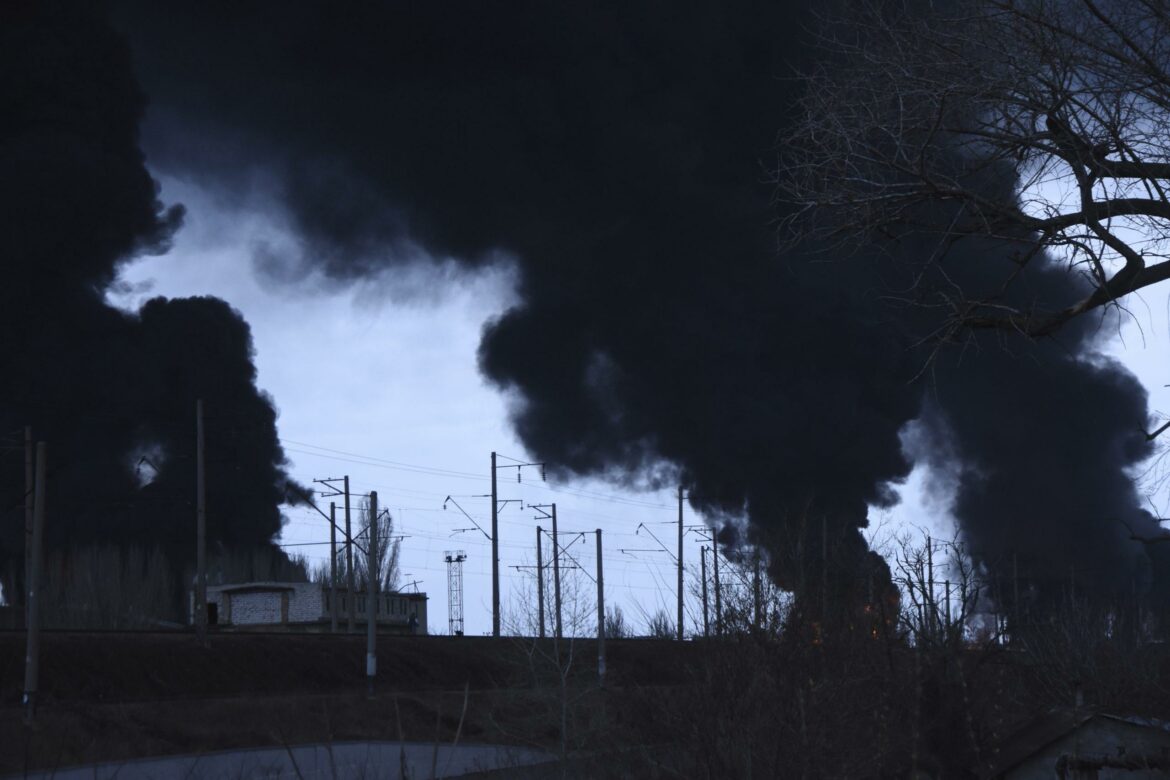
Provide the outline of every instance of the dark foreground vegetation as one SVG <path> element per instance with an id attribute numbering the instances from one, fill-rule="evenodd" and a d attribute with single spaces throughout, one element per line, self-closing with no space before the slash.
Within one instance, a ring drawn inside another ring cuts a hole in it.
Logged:
<path id="1" fill-rule="evenodd" d="M 1161 644 L 1089 639 L 1068 621 L 1013 644 L 936 641 L 910 645 L 901 638 L 856 634 L 836 641 L 810 636 L 782 639 L 746 632 L 719 640 L 676 642 L 649 639 L 609 641 L 607 686 L 598 688 L 595 642 L 549 640 L 386 636 L 380 644 L 377 695 L 365 696 L 362 637 L 291 634 L 215 634 L 205 649 L 189 633 L 47 633 L 43 645 L 41 706 L 34 726 L 25 726 L 20 701 L 24 634 L 0 633 L 0 773 L 173 753 L 364 739 L 496 743 L 538 746 L 565 759 L 560 771 L 579 777 L 897 777 L 917 771 L 936 777 L 976 777 L 995 761 L 996 745 L 1025 720 L 1054 708 L 1073 707 L 1079 690 L 1085 706 L 1155 717 L 1170 715 L 1170 656 Z"/>

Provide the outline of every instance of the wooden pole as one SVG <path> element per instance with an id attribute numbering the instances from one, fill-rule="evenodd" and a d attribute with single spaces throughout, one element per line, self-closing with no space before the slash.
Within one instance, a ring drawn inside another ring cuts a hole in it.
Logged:
<path id="1" fill-rule="evenodd" d="M 337 572 L 336 568 L 337 558 L 336 529 L 336 502 L 330 502 L 330 549 L 331 553 L 330 562 L 330 627 L 331 633 L 337 633 L 338 627 L 337 614 L 338 610 L 337 593 Z"/>
<path id="2" fill-rule="evenodd" d="M 536 527 L 536 561 L 537 583 L 538 609 L 538 630 L 540 638 L 545 638 L 546 634 L 545 625 L 545 607 L 543 573 L 542 539 L 543 529 L 539 526 Z"/>
<path id="3" fill-rule="evenodd" d="M 378 591 L 377 538 L 378 514 L 377 491 L 371 491 L 369 501 L 369 533 L 367 542 L 367 643 L 366 669 L 368 688 L 368 696 L 372 698 L 374 694 L 374 682 L 376 674 L 376 630 Z"/>
<path id="4" fill-rule="evenodd" d="M 195 615 L 197 639 L 201 644 L 207 642 L 206 573 L 206 492 L 205 459 L 204 416 L 203 400 L 196 400 L 196 432 L 197 444 L 196 479 L 197 529 Z"/>
<path id="5" fill-rule="evenodd" d="M 23 700 L 26 710 L 26 721 L 31 723 L 35 717 L 39 670 L 40 608 L 41 563 L 45 514 L 45 497 L 47 445 L 43 442 L 38 442 L 36 447 L 34 513 L 29 579 L 26 599 L 28 623 L 26 641 L 25 676 Z"/>
<path id="6" fill-rule="evenodd" d="M 604 687 L 606 671 L 605 630 L 604 619 L 605 612 L 604 599 L 602 540 L 602 529 L 596 529 L 596 556 L 597 560 L 596 567 L 598 618 L 598 676 L 599 686 Z"/>

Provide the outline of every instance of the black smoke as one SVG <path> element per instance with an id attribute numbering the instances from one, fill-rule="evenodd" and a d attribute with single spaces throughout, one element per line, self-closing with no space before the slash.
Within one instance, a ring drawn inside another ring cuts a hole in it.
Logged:
<path id="1" fill-rule="evenodd" d="M 1009 603 L 1018 588 L 1027 605 L 1043 610 L 1059 599 L 1091 597 L 1114 602 L 1170 585 L 1170 568 L 1149 549 L 1133 540 L 1133 534 L 1149 539 L 1162 533 L 1156 521 L 1145 508 L 1134 479 L 1141 463 L 1152 455 L 1146 390 L 1122 365 L 1098 352 L 1098 345 L 1116 324 L 1115 314 L 1084 317 L 1065 326 L 1057 338 L 1032 342 L 1021 338 L 983 337 L 969 344 L 977 353 L 943 352 L 933 367 L 923 412 L 910 438 L 917 455 L 933 466 L 937 480 L 954 493 L 953 511 L 976 559 L 982 562 L 1000 589 L 997 599 Z M 1089 290 L 1063 267 L 1052 264 L 1032 271 L 1006 301 L 1019 307 L 1034 302 L 1055 311 L 1059 302 L 1084 298 Z M 995 277 L 983 278 L 986 254 L 952 265 L 952 281 L 989 294 Z"/>
<path id="2" fill-rule="evenodd" d="M 1115 587 L 1143 551 L 1126 538 L 1125 521 L 1149 526 L 1126 470 L 1151 452 L 1140 432 L 1147 418 L 1144 392 L 1124 369 L 1097 356 L 1094 325 L 1079 323 L 1044 344 L 984 339 L 977 349 L 942 353 L 923 374 L 929 353 L 918 345 L 932 323 L 918 308 L 891 306 L 887 298 L 925 264 L 929 250 L 911 243 L 834 257 L 812 250 L 777 253 L 768 172 L 797 90 L 793 67 L 811 62 L 803 31 L 811 19 L 807 3 L 381 3 L 338 11 L 323 3 L 249 4 L 214 2 L 180 8 L 126 0 L 116 14 L 133 45 L 138 72 L 154 101 L 144 140 L 153 164 L 229 197 L 262 181 L 304 242 L 300 257 L 264 258 L 264 267 L 317 268 L 338 281 L 392 271 L 423 251 L 474 268 L 508 252 L 518 265 L 520 303 L 484 329 L 480 369 L 513 399 L 513 424 L 532 453 L 560 470 L 638 484 L 665 462 L 676 465 L 695 505 L 714 516 L 748 517 L 748 533 L 771 545 L 775 579 L 787 587 L 808 587 L 814 561 L 830 562 L 834 579 L 878 570 L 860 536 L 871 507 L 890 507 L 912 464 L 902 438 L 911 430 L 912 453 L 954 481 L 956 514 L 979 559 L 997 572 L 1014 555 L 1037 584 L 1070 568 L 1098 587 Z M 1004 249 L 984 243 L 954 253 L 950 270 L 973 288 L 995 279 Z M 1058 301 L 1078 283 L 1061 270 L 1037 269 L 1018 290 Z"/>
<path id="3" fill-rule="evenodd" d="M 178 572 L 193 558 L 195 543 L 195 399 L 205 399 L 208 484 L 208 534 L 210 546 L 265 547 L 281 527 L 279 506 L 291 489 L 275 429 L 275 406 L 256 388 L 250 330 L 237 311 L 215 298 L 153 299 L 136 312 L 126 313 L 105 302 L 121 263 L 137 254 L 165 252 L 183 217 L 182 207 L 162 205 L 138 144 L 145 99 L 135 80 L 130 50 L 99 8 L 70 3 L 40 2 L 8 5 L 0 14 L 0 230 L 3 241 L 5 299 L 0 311 L 0 435 L 4 435 L 0 477 L 0 571 L 10 596 L 22 588 L 24 537 L 24 428 L 48 444 L 46 545 L 50 550 L 94 544 L 163 549 Z"/>

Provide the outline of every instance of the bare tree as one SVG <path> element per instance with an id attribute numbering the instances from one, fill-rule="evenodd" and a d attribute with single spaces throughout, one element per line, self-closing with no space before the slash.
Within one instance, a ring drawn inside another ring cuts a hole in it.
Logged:
<path id="1" fill-rule="evenodd" d="M 399 583 L 399 559 L 400 537 L 395 535 L 394 522 L 389 510 L 382 510 L 374 524 L 370 504 L 364 498 L 359 505 L 360 522 L 357 537 L 363 548 L 368 542 L 371 524 L 377 532 L 376 563 L 379 591 L 383 593 L 396 591 Z M 369 568 L 366 556 L 354 554 L 354 568 L 355 580 L 359 589 L 367 588 L 369 581 Z M 343 577 L 343 572 L 339 571 L 339 579 Z"/>
<path id="2" fill-rule="evenodd" d="M 758 635 L 763 637 L 780 638 L 786 620 L 792 609 L 795 595 L 780 588 L 767 574 L 767 552 L 759 548 L 746 548 L 734 557 L 723 557 L 721 564 L 723 573 L 720 589 L 721 613 L 719 617 L 724 635 Z M 698 595 L 701 600 L 701 583 L 697 584 Z M 709 583 L 712 600 L 714 580 Z M 714 616 L 709 620 L 714 626 Z"/>
<path id="3" fill-rule="evenodd" d="M 332 584 L 331 577 L 332 571 L 328 560 L 324 560 L 310 565 L 309 572 L 309 581 L 318 584 L 328 586 Z"/>
<path id="4" fill-rule="evenodd" d="M 866 0 L 821 28 L 825 63 L 803 76 L 806 88 L 794 127 L 782 138 L 777 197 L 795 205 L 786 220 L 797 238 L 813 236 L 832 247 L 858 246 L 858 239 L 929 237 L 930 270 L 914 280 L 915 302 L 944 309 L 943 339 L 969 329 L 1011 329 L 1033 336 L 1047 335 L 1079 315 L 1119 303 L 1126 295 L 1170 278 L 1167 242 L 1170 237 L 1170 6 L 1167 0 L 959 0 L 939 4 L 910 0 Z M 955 281 L 941 261 L 970 236 L 994 240 L 1008 261 L 985 290 Z M 1032 297 L 1010 293 L 1022 283 L 1024 268 L 1056 259 L 1087 280 L 1079 299 L 1036 303 Z"/>
<path id="5" fill-rule="evenodd" d="M 944 647 L 952 650 L 970 645 L 972 641 L 998 642 L 1000 631 L 998 616 L 987 611 L 1001 606 L 992 603 L 990 591 L 980 575 L 963 543 L 956 537 L 949 540 L 921 538 L 907 532 L 898 540 L 890 556 L 893 578 L 902 595 L 898 629 L 917 647 Z"/>
<path id="6" fill-rule="evenodd" d="M 559 747 L 562 761 L 566 760 L 571 747 L 582 747 L 584 736 L 575 716 L 577 704 L 585 698 L 595 695 L 596 685 L 587 685 L 584 690 L 573 690 L 574 675 L 581 672 L 578 662 L 578 638 L 589 637 L 596 631 L 596 603 L 576 564 L 561 565 L 561 599 L 563 638 L 557 639 L 551 628 L 553 624 L 551 600 L 546 599 L 545 625 L 549 628 L 546 639 L 538 638 L 539 609 L 537 600 L 535 576 L 544 577 L 544 593 L 552 593 L 553 566 L 545 564 L 542 570 L 535 570 L 532 580 L 527 579 L 513 590 L 509 608 L 504 615 L 506 631 L 521 650 L 534 688 L 547 692 L 548 722 L 559 723 Z"/>
<path id="7" fill-rule="evenodd" d="M 48 557 L 42 589 L 44 624 L 54 628 L 89 629 L 142 629 L 177 624 L 180 618 L 175 597 L 174 579 L 165 556 L 159 549 L 121 548 L 110 546 L 72 547 L 55 553 Z"/>

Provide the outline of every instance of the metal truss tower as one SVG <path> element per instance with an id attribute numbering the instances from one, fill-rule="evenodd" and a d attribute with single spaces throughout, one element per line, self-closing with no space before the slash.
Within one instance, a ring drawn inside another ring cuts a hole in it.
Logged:
<path id="1" fill-rule="evenodd" d="M 447 564 L 449 633 L 452 636 L 462 636 L 464 632 L 463 587 L 463 563 L 467 556 L 464 551 L 446 551 L 445 560 Z"/>

